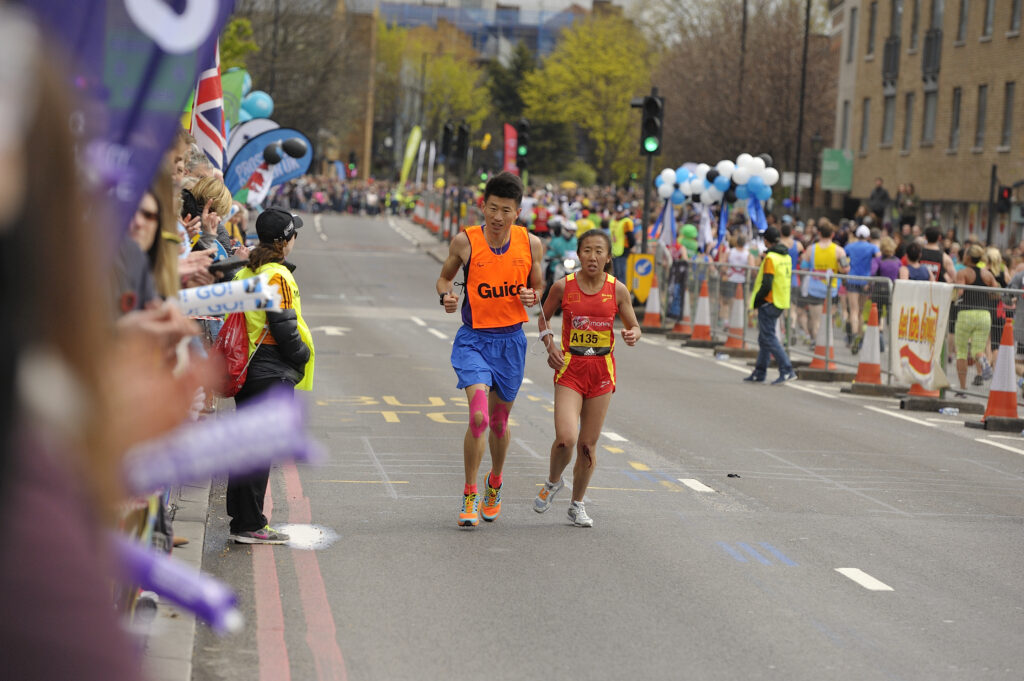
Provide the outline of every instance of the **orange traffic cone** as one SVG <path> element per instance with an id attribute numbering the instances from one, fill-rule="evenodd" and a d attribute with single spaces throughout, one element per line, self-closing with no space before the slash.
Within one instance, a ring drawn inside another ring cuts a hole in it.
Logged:
<path id="1" fill-rule="evenodd" d="M 877 304 L 872 303 L 868 324 L 865 330 L 861 349 L 860 360 L 854 382 L 881 385 L 880 348 L 880 339 Z"/>
<path id="2" fill-rule="evenodd" d="M 653 275 L 651 288 L 646 301 L 644 316 L 641 325 L 641 329 L 661 329 L 661 306 L 659 289 L 656 275 Z"/>
<path id="3" fill-rule="evenodd" d="M 705 341 L 711 341 L 710 312 L 710 306 L 707 281 L 706 279 L 701 282 L 700 292 L 696 308 L 692 335 L 690 340 Z"/>
<path id="4" fill-rule="evenodd" d="M 813 358 L 808 368 L 815 369 L 836 369 L 837 365 L 830 360 L 835 360 L 834 348 L 829 341 L 831 334 L 831 319 L 829 319 L 827 312 L 827 302 L 823 304 L 823 311 L 817 335 Z M 828 355 L 828 364 L 826 367 L 826 352 Z"/>
<path id="5" fill-rule="evenodd" d="M 1005 319 L 1003 331 L 994 370 L 993 377 L 983 421 L 991 417 L 1018 418 L 1016 395 L 1015 366 L 1015 343 L 1013 335 L 1013 323 L 1011 319 Z"/>
<path id="6" fill-rule="evenodd" d="M 693 333 L 690 314 L 690 305 L 691 305 L 689 292 L 687 288 L 684 292 L 682 319 L 677 321 L 671 332 L 673 333 L 686 334 L 691 334 Z"/>
<path id="7" fill-rule="evenodd" d="M 743 292 L 743 284 L 737 282 L 734 298 L 730 312 L 730 319 L 726 342 L 724 343 L 723 347 L 728 348 L 743 348 L 744 327 L 746 320 Z"/>

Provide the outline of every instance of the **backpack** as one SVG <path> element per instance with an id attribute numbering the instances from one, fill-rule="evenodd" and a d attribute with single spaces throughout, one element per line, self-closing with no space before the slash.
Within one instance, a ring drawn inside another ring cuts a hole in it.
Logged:
<path id="1" fill-rule="evenodd" d="M 216 392 L 223 397 L 234 397 L 245 383 L 249 364 L 255 354 L 255 349 L 251 357 L 248 352 L 249 342 L 244 313 L 233 313 L 228 314 L 213 346 L 213 351 L 223 357 L 225 361 L 224 373 L 221 388 Z M 256 349 L 261 345 L 270 328 L 265 328 L 257 344 Z"/>

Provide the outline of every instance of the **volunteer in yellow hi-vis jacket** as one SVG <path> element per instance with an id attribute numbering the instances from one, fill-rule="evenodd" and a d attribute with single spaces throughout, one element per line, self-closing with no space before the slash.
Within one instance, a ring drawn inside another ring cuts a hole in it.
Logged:
<path id="1" fill-rule="evenodd" d="M 259 310 L 244 312 L 251 356 L 245 383 L 235 397 L 237 407 L 273 388 L 311 390 L 314 370 L 314 347 L 309 329 L 302 316 L 299 289 L 293 275 L 294 266 L 285 260 L 295 245 L 298 228 L 302 226 L 302 219 L 280 208 L 269 208 L 257 218 L 256 227 L 259 243 L 250 254 L 248 266 L 239 271 L 235 278 L 242 279 L 266 273 L 271 285 L 276 285 L 281 295 L 281 310 L 277 312 Z M 264 500 L 269 477 L 269 468 L 246 476 L 229 476 L 227 490 L 227 513 L 231 517 L 230 536 L 237 543 L 260 544 L 282 544 L 288 541 L 289 536 L 270 527 L 263 512 Z"/>
<path id="2" fill-rule="evenodd" d="M 780 233 L 776 227 L 768 227 L 763 236 L 768 248 L 755 280 L 749 308 L 758 310 L 758 337 L 759 351 L 754 370 L 744 381 L 763 383 L 766 379 L 769 355 L 774 355 L 781 374 L 772 384 L 777 385 L 796 378 L 796 374 L 777 334 L 777 324 L 784 311 L 790 307 L 792 271 L 792 264 L 787 247 L 780 242 Z"/>

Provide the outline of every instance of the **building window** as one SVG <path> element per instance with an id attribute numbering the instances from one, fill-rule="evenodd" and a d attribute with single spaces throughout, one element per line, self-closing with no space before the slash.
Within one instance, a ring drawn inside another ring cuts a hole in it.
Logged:
<path id="1" fill-rule="evenodd" d="M 994 17 L 994 10 L 995 0 L 985 0 L 985 6 L 983 26 L 982 37 L 991 37 L 993 31 Z"/>
<path id="2" fill-rule="evenodd" d="M 877 0 L 870 3 L 869 10 L 869 20 L 866 55 L 874 55 L 875 37 L 877 18 Z"/>
<path id="3" fill-rule="evenodd" d="M 959 146 L 961 111 L 962 88 L 957 87 L 953 89 L 949 149 L 954 150 Z"/>
<path id="4" fill-rule="evenodd" d="M 978 92 L 976 127 L 974 146 L 975 148 L 980 149 L 984 147 L 985 130 L 987 111 L 987 85 L 978 85 Z"/>
<path id="5" fill-rule="evenodd" d="M 902 20 L 903 4 L 903 0 L 891 0 L 890 25 L 890 37 L 900 38 L 901 34 Z"/>
<path id="6" fill-rule="evenodd" d="M 905 123 L 902 147 L 902 151 L 909 151 L 911 145 L 912 133 L 913 110 L 915 98 L 915 92 L 907 92 L 905 98 Z"/>
<path id="7" fill-rule="evenodd" d="M 869 119 L 870 109 L 870 98 L 864 98 L 863 102 L 862 117 L 862 123 L 859 148 L 860 153 L 866 153 L 868 146 Z"/>
<path id="8" fill-rule="evenodd" d="M 849 129 L 851 104 L 850 100 L 844 100 L 842 107 L 841 132 L 840 137 L 840 148 L 845 149 L 849 148 Z"/>
<path id="9" fill-rule="evenodd" d="M 850 12 L 848 36 L 847 54 L 846 63 L 852 63 L 856 50 L 857 15 L 858 11 L 857 7 L 851 7 Z"/>
<path id="10" fill-rule="evenodd" d="M 934 143 L 936 115 L 938 94 L 939 93 L 935 90 L 925 92 L 924 99 L 924 110 L 922 128 L 922 136 L 921 140 L 922 144 L 930 145 Z"/>
<path id="11" fill-rule="evenodd" d="M 930 28 L 933 29 L 941 30 L 943 26 L 944 12 L 944 0 L 932 0 L 931 5 L 931 17 Z"/>
<path id="12" fill-rule="evenodd" d="M 966 32 L 968 13 L 968 0 L 960 0 L 958 23 L 956 38 L 956 42 L 964 42 L 966 38 Z"/>
<path id="13" fill-rule="evenodd" d="M 1019 33 L 1021 26 L 1022 4 L 1022 0 L 1012 0 L 1010 30 L 1012 32 Z"/>
<path id="14" fill-rule="evenodd" d="M 920 0 L 913 0 L 913 6 L 911 22 L 911 31 L 909 49 L 914 50 L 918 49 L 919 41 L 920 9 Z"/>
<path id="15" fill-rule="evenodd" d="M 1004 108 L 1002 129 L 1000 140 L 1000 147 L 1008 149 L 1011 146 L 1014 102 L 1015 90 L 1015 82 L 1006 82 L 1005 87 Z"/>
<path id="16" fill-rule="evenodd" d="M 886 95 L 883 100 L 883 126 L 881 142 L 883 146 L 891 146 L 893 141 L 895 112 L 895 95 Z"/>

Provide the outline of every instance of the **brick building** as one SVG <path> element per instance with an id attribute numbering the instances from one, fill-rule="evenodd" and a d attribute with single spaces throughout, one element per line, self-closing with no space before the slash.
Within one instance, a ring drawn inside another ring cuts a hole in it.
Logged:
<path id="1" fill-rule="evenodd" d="M 913 183 L 922 202 L 917 221 L 923 226 L 934 220 L 961 239 L 970 234 L 1002 246 L 1020 243 L 1024 221 L 1021 211 L 1022 187 L 1017 187 L 1011 213 L 996 213 L 990 230 L 990 186 L 995 165 L 997 186 L 1024 182 L 1024 112 L 1016 111 L 1024 101 L 1024 38 L 1020 35 L 1024 0 L 829 0 L 834 35 L 842 41 L 838 79 L 835 136 L 836 146 L 853 151 L 853 197 L 866 198 L 880 176 L 893 198 L 900 183 Z"/>

